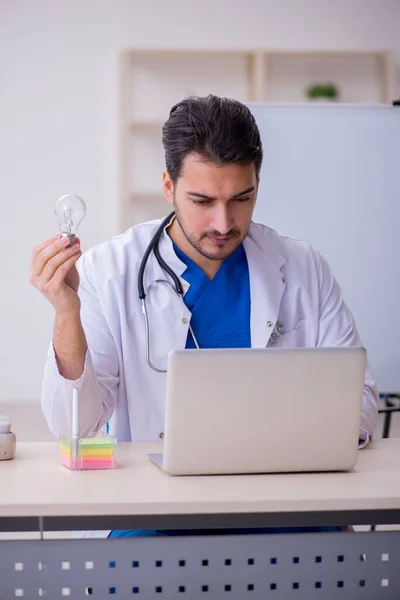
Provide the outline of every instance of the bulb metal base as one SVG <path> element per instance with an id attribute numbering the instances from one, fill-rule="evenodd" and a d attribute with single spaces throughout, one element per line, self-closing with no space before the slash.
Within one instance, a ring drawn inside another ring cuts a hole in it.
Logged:
<path id="1" fill-rule="evenodd" d="M 63 232 L 61 234 L 62 237 L 67 237 L 69 240 L 69 246 L 72 246 L 75 242 L 75 234 L 70 234 Z"/>

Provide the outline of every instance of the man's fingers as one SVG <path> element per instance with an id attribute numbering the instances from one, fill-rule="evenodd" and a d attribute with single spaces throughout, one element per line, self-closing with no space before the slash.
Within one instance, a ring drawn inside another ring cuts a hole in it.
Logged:
<path id="1" fill-rule="evenodd" d="M 68 261 L 71 256 L 76 256 L 80 252 L 80 248 L 79 244 L 75 244 L 66 248 L 61 251 L 57 251 L 57 253 L 49 259 L 47 261 L 44 266 L 39 275 L 33 275 L 33 276 L 41 287 L 45 286 L 49 280 L 51 280 L 58 268 L 62 265 Z"/>
<path id="2" fill-rule="evenodd" d="M 69 259 L 64 262 L 55 270 L 54 274 L 50 280 L 46 284 L 47 287 L 51 285 L 52 291 L 53 293 L 57 294 L 65 282 L 65 279 L 67 275 L 81 255 L 81 252 L 77 252 L 72 255 Z"/>
<path id="3" fill-rule="evenodd" d="M 68 246 L 69 242 L 68 237 L 60 237 L 46 246 L 37 254 L 35 259 L 32 263 L 31 268 L 31 277 L 39 277 L 47 263 L 54 257 L 58 255 L 62 250 Z"/>

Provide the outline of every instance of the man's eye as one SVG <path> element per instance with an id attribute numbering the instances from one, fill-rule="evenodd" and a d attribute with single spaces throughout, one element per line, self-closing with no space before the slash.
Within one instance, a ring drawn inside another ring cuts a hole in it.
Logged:
<path id="1" fill-rule="evenodd" d="M 194 200 L 193 198 L 193 203 L 197 205 L 206 205 L 210 203 L 210 201 L 205 199 L 200 199 Z"/>
<path id="2" fill-rule="evenodd" d="M 211 204 L 211 200 L 205 199 L 192 199 L 192 202 L 197 205 L 202 205 L 202 206 L 206 205 Z M 250 200 L 252 198 L 249 196 L 245 196 L 247 197 L 242 197 L 234 198 L 233 201 L 238 202 L 246 202 Z"/>

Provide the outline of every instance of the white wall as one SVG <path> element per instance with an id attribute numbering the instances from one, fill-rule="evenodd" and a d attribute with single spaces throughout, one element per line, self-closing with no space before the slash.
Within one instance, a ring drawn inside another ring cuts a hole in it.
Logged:
<path id="1" fill-rule="evenodd" d="M 56 232 L 56 221 L 53 213 L 54 201 L 66 191 L 75 190 L 88 202 L 88 217 L 80 231 L 85 248 L 117 232 L 116 177 L 117 170 L 116 157 L 117 138 L 116 121 L 116 56 L 126 48 L 182 48 L 369 49 L 393 50 L 400 64 L 400 2 L 396 0 L 238 0 L 171 0 L 167 2 L 150 0 L 0 0 L 0 135 L 1 226 L 0 240 L 1 262 L 0 317 L 0 400 L 38 399 L 44 361 L 52 325 L 52 309 L 28 283 L 29 260 L 32 246 Z"/>

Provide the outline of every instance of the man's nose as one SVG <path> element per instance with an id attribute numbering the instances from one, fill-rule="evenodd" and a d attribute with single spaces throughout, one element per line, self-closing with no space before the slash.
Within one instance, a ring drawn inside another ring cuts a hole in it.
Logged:
<path id="1" fill-rule="evenodd" d="M 223 207 L 215 207 L 215 209 L 212 220 L 210 224 L 213 229 L 218 232 L 222 235 L 226 235 L 232 228 L 233 223 L 227 207 L 221 206 Z"/>

